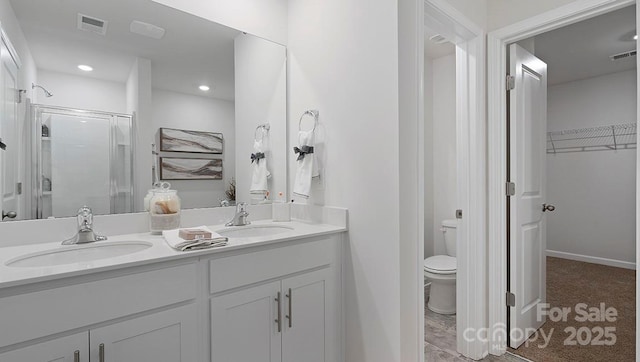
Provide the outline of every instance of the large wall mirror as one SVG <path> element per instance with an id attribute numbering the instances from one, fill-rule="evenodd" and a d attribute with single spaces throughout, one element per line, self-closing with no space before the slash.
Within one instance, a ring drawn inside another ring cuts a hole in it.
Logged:
<path id="1" fill-rule="evenodd" d="M 11 102 L 4 104 L 0 121 L 0 137 L 8 148 L 0 152 L 2 199 L 0 204 L 7 220 L 74 216 L 79 206 L 89 205 L 96 215 L 143 211 L 145 195 L 155 181 L 168 181 L 181 197 L 183 209 L 233 205 L 235 201 L 263 202 L 266 193 L 286 192 L 286 50 L 283 46 L 148 0 L 0 0 L 0 20 L 3 31 L 2 64 L 2 95 Z M 266 167 L 265 174 L 257 166 Z"/>

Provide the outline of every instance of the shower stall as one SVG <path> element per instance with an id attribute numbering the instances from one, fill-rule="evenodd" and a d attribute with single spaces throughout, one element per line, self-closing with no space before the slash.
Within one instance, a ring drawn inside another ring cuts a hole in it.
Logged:
<path id="1" fill-rule="evenodd" d="M 78 209 L 84 205 L 89 206 L 95 214 L 108 214 L 133 212 L 133 115 L 81 110 L 33 104 L 31 108 L 32 117 L 34 122 L 32 158 L 33 218 L 41 219 L 45 218 L 75 216 Z"/>

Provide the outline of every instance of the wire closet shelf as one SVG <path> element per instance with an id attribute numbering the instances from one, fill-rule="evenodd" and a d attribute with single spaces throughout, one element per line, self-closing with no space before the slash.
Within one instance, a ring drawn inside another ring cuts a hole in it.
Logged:
<path id="1" fill-rule="evenodd" d="M 575 152 L 600 151 L 627 149 L 633 149 L 637 148 L 637 127 L 635 123 L 620 124 L 587 128 L 556 131 L 547 133 L 547 153 L 551 154 Z"/>

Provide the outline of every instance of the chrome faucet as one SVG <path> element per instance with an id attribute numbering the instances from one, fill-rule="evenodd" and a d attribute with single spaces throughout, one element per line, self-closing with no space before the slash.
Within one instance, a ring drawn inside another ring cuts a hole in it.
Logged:
<path id="1" fill-rule="evenodd" d="M 237 204 L 236 209 L 236 213 L 232 220 L 226 223 L 225 226 L 243 226 L 248 225 L 251 223 L 247 220 L 247 216 L 250 214 L 246 211 L 246 206 L 248 205 L 244 202 L 241 202 Z"/>
<path id="2" fill-rule="evenodd" d="M 108 238 L 105 236 L 97 235 L 93 230 L 93 217 L 92 210 L 86 206 L 82 206 L 78 211 L 77 215 L 78 227 L 78 231 L 75 236 L 62 242 L 63 245 L 68 245 L 89 243 L 93 242 L 106 240 Z"/>

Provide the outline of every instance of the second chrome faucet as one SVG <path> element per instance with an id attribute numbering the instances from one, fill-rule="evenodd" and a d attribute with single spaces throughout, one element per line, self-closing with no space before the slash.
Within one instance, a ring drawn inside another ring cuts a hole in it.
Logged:
<path id="1" fill-rule="evenodd" d="M 247 218 L 249 214 L 246 210 L 247 204 L 244 202 L 239 202 L 236 207 L 236 211 L 235 215 L 232 220 L 231 220 L 224 225 L 226 226 L 243 226 L 251 224 L 249 223 L 251 222 L 247 220 Z"/>

